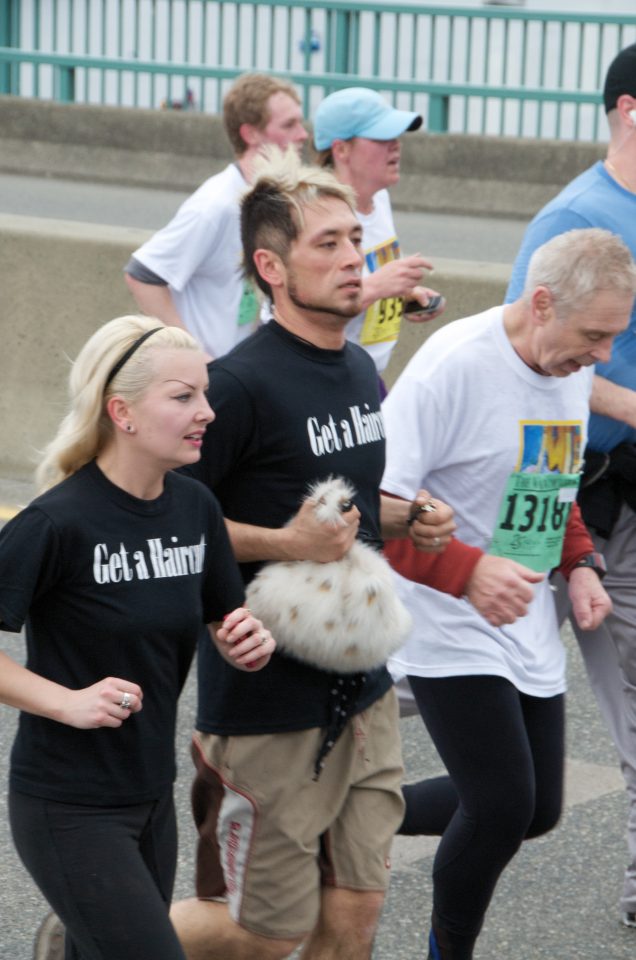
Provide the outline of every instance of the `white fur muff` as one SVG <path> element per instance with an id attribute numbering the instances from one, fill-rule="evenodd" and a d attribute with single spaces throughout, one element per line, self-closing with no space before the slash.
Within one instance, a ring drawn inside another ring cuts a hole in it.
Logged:
<path id="1" fill-rule="evenodd" d="M 390 566 L 380 553 L 357 540 L 341 560 L 325 563 L 306 561 L 270 562 L 262 568 L 247 589 L 246 601 L 252 611 L 272 633 L 279 649 L 314 666 L 339 673 L 365 671 L 382 665 L 399 647 L 412 626 L 411 617 L 395 593 Z M 356 491 L 343 478 L 335 477 L 312 485 L 307 499 L 313 503 L 317 518 L 323 523 L 344 524 L 343 509 L 347 510 Z"/>

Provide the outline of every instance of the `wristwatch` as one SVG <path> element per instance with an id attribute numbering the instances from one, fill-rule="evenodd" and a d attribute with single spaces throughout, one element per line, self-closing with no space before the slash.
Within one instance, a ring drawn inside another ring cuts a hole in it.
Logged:
<path id="1" fill-rule="evenodd" d="M 607 571 L 606 563 L 603 555 L 597 552 L 593 552 L 584 556 L 575 563 L 572 569 L 584 567 L 591 568 L 599 577 L 602 580 Z"/>

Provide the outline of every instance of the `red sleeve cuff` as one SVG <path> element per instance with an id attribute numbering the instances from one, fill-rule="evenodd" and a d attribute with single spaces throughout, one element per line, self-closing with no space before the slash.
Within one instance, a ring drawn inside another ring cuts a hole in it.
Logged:
<path id="1" fill-rule="evenodd" d="M 574 501 L 569 516 L 564 541 L 561 560 L 558 570 L 567 581 L 575 565 L 578 561 L 595 550 L 592 539 L 583 521 L 578 503 Z"/>
<path id="2" fill-rule="evenodd" d="M 457 597 L 463 596 L 466 591 L 466 585 L 477 563 L 483 554 L 483 550 L 468 545 L 453 538 L 442 554 L 430 554 L 417 550 L 410 538 L 387 540 L 384 549 L 384 553 L 392 567 L 399 573 L 406 578 Z"/>

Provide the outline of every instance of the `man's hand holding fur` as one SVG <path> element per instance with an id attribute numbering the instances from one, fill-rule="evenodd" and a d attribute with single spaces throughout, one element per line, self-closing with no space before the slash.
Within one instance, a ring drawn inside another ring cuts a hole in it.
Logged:
<path id="1" fill-rule="evenodd" d="M 246 599 L 250 607 L 275 633 L 279 650 L 323 670 L 349 673 L 369 670 L 379 666 L 400 646 L 412 625 L 411 617 L 395 593 L 392 573 L 386 559 L 371 546 L 354 538 L 359 525 L 359 515 L 353 504 L 355 490 L 343 477 L 330 477 L 312 485 L 301 509 L 292 520 L 309 538 L 314 559 L 266 563 L 247 586 Z M 335 542 L 338 546 L 336 559 L 327 560 Z M 321 527 L 326 528 L 328 537 L 319 536 Z"/>
<path id="2" fill-rule="evenodd" d="M 346 555 L 355 541 L 359 529 L 360 513 L 354 505 L 348 512 L 340 514 L 338 524 L 320 522 L 311 500 L 306 500 L 289 523 L 280 533 L 286 536 L 286 560 L 309 560 L 321 563 L 325 563 L 339 560 Z"/>

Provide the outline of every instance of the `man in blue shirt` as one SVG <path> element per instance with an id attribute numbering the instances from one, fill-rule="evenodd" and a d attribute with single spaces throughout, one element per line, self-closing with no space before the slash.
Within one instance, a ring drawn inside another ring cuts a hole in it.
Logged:
<path id="1" fill-rule="evenodd" d="M 592 396 L 586 464 L 580 497 L 584 519 L 593 533 L 596 547 L 603 552 L 608 571 L 604 584 L 612 599 L 614 611 L 597 630 L 583 634 L 573 625 L 595 694 L 618 751 L 629 797 L 628 840 L 631 861 L 626 870 L 621 905 L 621 920 L 627 926 L 636 928 L 636 567 L 633 560 L 636 553 L 636 369 L 636 308 L 627 330 L 616 338 L 610 360 L 597 366 Z M 528 227 L 514 266 L 506 300 L 511 303 L 521 294 L 528 262 L 535 249 L 557 234 L 576 228 L 601 227 L 620 235 L 636 258 L 636 43 L 618 53 L 608 70 L 603 95 L 610 131 L 607 156 L 572 181 L 563 191 L 540 211 Z M 567 598 L 561 591 L 556 598 L 564 618 L 567 612 Z"/>

